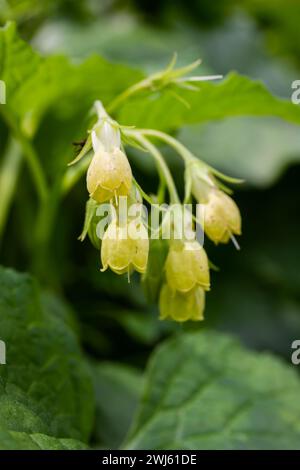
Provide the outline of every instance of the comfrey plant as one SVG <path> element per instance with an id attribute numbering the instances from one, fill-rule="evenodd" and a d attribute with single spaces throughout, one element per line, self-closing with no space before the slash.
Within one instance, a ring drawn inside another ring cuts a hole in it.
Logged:
<path id="1" fill-rule="evenodd" d="M 145 280 L 152 263 L 150 259 L 153 249 L 154 255 L 163 259 L 161 282 L 157 290 L 161 319 L 172 319 L 179 322 L 190 320 L 202 320 L 205 306 L 205 292 L 210 290 L 210 264 L 203 246 L 203 231 L 215 244 L 226 243 L 230 240 L 238 247 L 235 236 L 241 234 L 241 219 L 239 209 L 229 195 L 232 191 L 223 183 L 237 183 L 241 181 L 222 174 L 199 159 L 175 138 L 163 132 L 153 129 L 140 129 L 122 126 L 111 117 L 99 100 L 94 105 L 96 120 L 80 153 L 71 164 L 75 164 L 87 154 L 92 154 L 92 159 L 88 161 L 86 179 L 89 198 L 87 204 L 84 228 L 80 239 L 82 240 L 88 235 L 101 254 L 102 272 L 109 268 L 118 275 L 127 274 L 129 280 L 133 271 L 140 272 Z M 146 88 L 158 88 L 168 86 L 177 86 L 198 90 L 192 82 L 219 78 L 219 76 L 203 77 L 194 76 L 190 77 L 185 75 L 199 65 L 199 61 L 183 68 L 175 69 L 173 60 L 167 69 L 151 76 L 133 86 L 114 100 L 109 109 L 110 114 L 122 102 L 135 93 Z M 132 146 L 152 155 L 156 163 L 160 182 L 157 194 L 150 196 L 142 189 L 142 185 L 135 180 L 124 148 Z M 160 150 L 154 142 L 159 141 L 173 148 L 183 159 L 185 167 L 185 190 L 184 201 L 180 200 L 172 175 Z M 164 245 L 164 251 L 157 252 L 155 247 L 162 241 Z M 149 216 L 147 207 L 152 208 Z M 191 205 L 192 201 L 196 201 L 196 205 Z"/>

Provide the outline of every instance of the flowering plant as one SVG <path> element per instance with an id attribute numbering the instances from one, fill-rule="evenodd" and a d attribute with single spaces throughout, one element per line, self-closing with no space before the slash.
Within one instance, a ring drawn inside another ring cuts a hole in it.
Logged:
<path id="1" fill-rule="evenodd" d="M 81 240 L 88 234 L 93 242 L 97 233 L 97 227 L 89 228 L 96 214 L 104 211 L 103 203 L 110 216 L 110 220 L 103 234 L 102 244 L 95 242 L 101 252 L 102 272 L 109 268 L 117 274 L 127 273 L 129 279 L 131 273 L 135 270 L 147 277 L 147 265 L 150 247 L 149 237 L 168 239 L 169 250 L 161 278 L 159 301 L 161 319 L 170 318 L 177 321 L 202 320 L 205 302 L 205 291 L 210 290 L 209 262 L 204 248 L 196 236 L 195 225 L 199 224 L 203 232 L 216 244 L 231 241 L 238 247 L 235 235 L 241 235 L 241 218 L 239 210 L 232 198 L 227 194 L 232 192 L 222 181 L 236 183 L 241 181 L 222 174 L 199 159 L 177 140 L 168 134 L 154 129 L 141 129 L 124 126 L 113 120 L 99 100 L 94 105 L 96 120 L 89 132 L 89 136 L 79 154 L 71 164 L 75 164 L 88 154 L 92 153 L 92 159 L 88 161 L 88 167 L 86 175 L 87 187 L 92 204 L 88 201 L 84 228 Z M 197 91 L 192 82 L 221 78 L 219 76 L 185 76 L 199 65 L 199 61 L 182 68 L 175 69 L 175 58 L 170 65 L 166 69 L 151 76 L 132 86 L 113 101 L 108 108 L 112 113 L 120 103 L 146 88 L 183 87 Z M 155 160 L 160 181 L 158 192 L 150 197 L 135 179 L 124 147 L 135 147 L 150 154 Z M 176 150 L 183 160 L 185 167 L 185 194 L 184 201 L 180 200 L 172 175 L 160 150 L 152 141 L 153 137 Z M 142 201 L 156 207 L 157 214 L 162 213 L 162 221 L 153 228 L 153 218 L 143 217 Z M 193 197 L 197 202 L 197 211 L 186 207 Z M 121 208 L 121 199 L 125 199 L 125 210 L 115 211 Z M 134 219 L 130 215 L 131 209 L 136 209 Z M 165 187 L 169 194 L 165 196 Z"/>
<path id="2" fill-rule="evenodd" d="M 148 24 L 112 11 L 110 7 L 144 2 L 102 2 L 59 0 L 59 10 L 50 2 L 0 0 L 0 20 L 17 19 L 0 28 L 0 234 L 1 250 L 0 285 L 0 449 L 98 449 L 90 454 L 103 463 L 129 463 L 107 459 L 107 449 L 147 449 L 152 463 L 187 463 L 189 450 L 216 449 L 298 449 L 300 444 L 299 363 L 299 255 L 298 198 L 298 169 L 300 106 L 276 96 L 260 81 L 249 78 L 256 75 L 290 98 L 292 81 L 287 80 L 287 55 L 281 67 L 259 49 L 262 27 L 241 28 L 242 18 L 200 32 L 194 21 L 190 30 L 185 26 L 167 31 L 160 25 Z M 197 75 L 199 61 L 180 68 L 175 63 L 176 55 L 166 69 L 156 65 L 176 44 L 184 61 L 191 54 L 202 54 L 211 70 L 241 70 L 250 76 L 231 71 L 226 77 Z M 89 5 L 91 15 L 82 20 L 67 15 L 75 6 Z M 215 2 L 196 2 L 200 10 L 215 17 Z M 235 198 L 243 214 L 243 252 L 236 251 L 242 230 L 240 213 Z M 161 460 L 156 450 L 184 450 Z M 241 182 L 226 173 L 247 180 L 233 200 L 232 190 Z M 278 19 L 288 20 L 288 5 L 278 8 Z M 273 10 L 278 2 L 254 2 Z M 109 61 L 101 55 L 122 59 L 122 63 Z M 163 2 L 145 2 L 158 10 Z M 180 2 L 167 2 L 174 13 Z M 101 3 L 106 13 L 96 16 Z M 190 2 L 182 2 L 190 12 Z"/>

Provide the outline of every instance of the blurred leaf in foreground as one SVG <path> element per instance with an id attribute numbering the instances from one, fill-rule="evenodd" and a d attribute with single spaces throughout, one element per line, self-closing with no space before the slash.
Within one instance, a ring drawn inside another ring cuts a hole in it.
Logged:
<path id="1" fill-rule="evenodd" d="M 300 410 L 299 399 L 300 381 L 295 371 L 269 355 L 249 352 L 241 347 L 239 343 L 229 337 L 207 331 L 203 333 L 184 334 L 167 341 L 153 355 L 148 368 L 141 405 L 131 432 L 123 446 L 128 449 L 299 449 L 300 435 Z"/>
<path id="2" fill-rule="evenodd" d="M 35 433 L 30 434 L 24 432 L 8 431 L 5 429 L 0 428 L 0 450 L 83 450 L 87 448 L 86 445 L 79 441 L 73 439 L 61 438 L 57 438 L 43 434 Z"/>
<path id="3" fill-rule="evenodd" d="M 5 342 L 7 350 L 7 364 L 0 367 L 0 409 L 1 425 L 9 431 L 25 432 L 29 434 L 38 433 L 48 434 L 55 437 L 87 440 L 91 431 L 93 412 L 93 394 L 90 371 L 81 353 L 76 334 L 70 326 L 66 315 L 62 316 L 58 311 L 61 307 L 53 314 L 53 301 L 45 297 L 42 303 L 37 284 L 29 275 L 17 273 L 9 269 L 0 268 L 0 328 L 1 340 Z"/>

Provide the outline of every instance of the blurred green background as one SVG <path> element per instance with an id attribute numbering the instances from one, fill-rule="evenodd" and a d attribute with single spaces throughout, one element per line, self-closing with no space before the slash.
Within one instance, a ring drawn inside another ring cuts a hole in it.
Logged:
<path id="1" fill-rule="evenodd" d="M 272 351 L 289 361 L 291 343 L 300 334 L 300 276 L 299 223 L 300 133 L 298 127 L 271 116 L 262 118 L 234 117 L 183 128 L 176 136 L 209 163 L 228 174 L 245 179 L 245 184 L 234 192 L 243 217 L 243 235 L 240 240 L 241 252 L 236 251 L 231 245 L 215 247 L 207 242 L 210 258 L 221 270 L 212 274 L 212 290 L 207 296 L 206 321 L 199 325 L 181 325 L 157 321 L 157 306 L 148 304 L 137 276 L 133 278 L 129 289 L 126 278 L 99 272 L 99 254 L 88 241 L 80 243 L 77 239 L 82 227 L 87 194 L 83 177 L 63 202 L 57 213 L 53 232 L 49 238 L 47 262 L 40 265 L 32 256 L 34 249 L 31 229 L 35 216 L 35 197 L 26 167 L 22 166 L 17 176 L 16 187 L 6 218 L 1 227 L 1 264 L 34 273 L 46 288 L 56 292 L 71 305 L 79 320 L 84 348 L 94 359 L 114 360 L 139 368 L 144 367 L 149 354 L 160 340 L 171 332 L 183 329 L 215 329 L 234 333 L 251 349 Z M 175 50 L 181 65 L 200 57 L 203 61 L 199 72 L 225 74 L 233 70 L 252 78 L 262 80 L 273 93 L 284 98 L 291 97 L 291 83 L 300 77 L 300 3 L 292 0 L 201 0 L 162 0 L 158 2 L 147 0 L 46 0 L 0 1 L 0 21 L 16 20 L 21 36 L 44 54 L 66 54 L 76 62 L 96 53 L 112 61 L 126 63 L 150 73 L 166 65 Z M 44 117 L 35 142 L 50 181 L 72 156 L 72 140 L 84 136 L 85 116 L 77 103 L 75 116 L 68 111 L 57 113 L 50 109 Z M 155 166 L 131 154 L 132 165 L 137 178 L 149 193 L 157 181 Z M 168 160 L 178 185 L 182 187 L 182 168 L 180 160 L 170 153 Z M 7 127 L 0 120 L 0 156 L 2 166 L 7 153 Z M 65 162 L 57 161 L 56 156 L 66 154 Z"/>

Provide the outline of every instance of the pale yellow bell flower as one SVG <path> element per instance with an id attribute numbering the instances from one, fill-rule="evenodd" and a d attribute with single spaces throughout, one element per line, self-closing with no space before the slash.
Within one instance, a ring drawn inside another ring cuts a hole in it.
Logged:
<path id="1" fill-rule="evenodd" d="M 149 242 L 147 230 L 141 222 L 133 221 L 120 225 L 119 225 L 115 218 L 109 225 L 105 233 L 102 241 L 101 250 L 102 272 L 109 268 L 117 274 L 129 273 L 135 270 L 141 273 L 146 272 L 149 249 Z"/>
<path id="2" fill-rule="evenodd" d="M 200 287 L 196 287 L 186 293 L 182 293 L 173 290 L 166 284 L 164 284 L 161 290 L 159 299 L 160 319 L 171 319 L 178 322 L 184 322 L 188 320 L 197 321 L 203 320 L 204 318 L 203 314 L 205 306 L 205 291 Z"/>
<path id="3" fill-rule="evenodd" d="M 90 196 L 99 203 L 108 201 L 119 196 L 127 196 L 130 192 L 132 184 L 132 174 L 130 165 L 126 156 L 120 149 L 116 147 L 111 151 L 109 152 L 100 147 L 94 155 L 87 172 L 87 188 Z"/>
<path id="4" fill-rule="evenodd" d="M 171 244 L 165 265 L 166 279 L 168 284 L 171 289 L 184 293 L 189 291 L 196 286 L 199 286 L 208 291 L 210 287 L 210 280 L 208 260 L 205 250 L 197 241 L 178 241 Z"/>
<path id="5" fill-rule="evenodd" d="M 208 200 L 204 207 L 204 230 L 207 236 L 215 243 L 227 243 L 232 235 L 241 235 L 241 216 L 237 206 L 233 199 L 222 191 L 217 189 L 212 189 L 208 195 Z"/>

